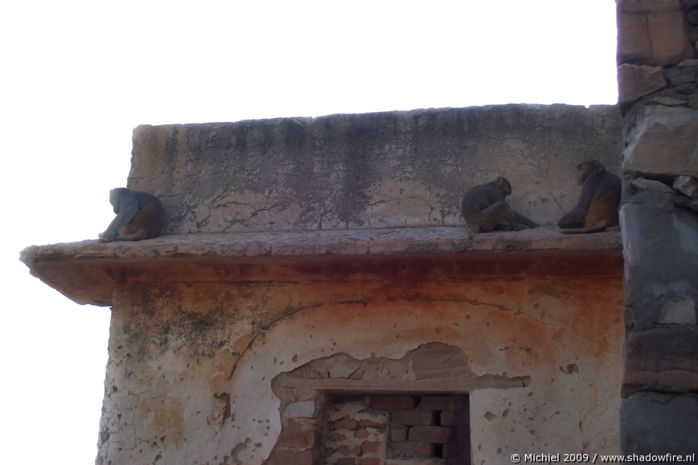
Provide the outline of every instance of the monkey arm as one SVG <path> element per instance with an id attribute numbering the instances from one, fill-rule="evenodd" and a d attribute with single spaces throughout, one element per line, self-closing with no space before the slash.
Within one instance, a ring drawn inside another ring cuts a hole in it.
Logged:
<path id="1" fill-rule="evenodd" d="M 580 227 L 584 225 L 584 219 L 591 203 L 592 197 L 591 193 L 588 188 L 584 188 L 580 196 L 577 204 L 571 211 L 567 213 L 559 220 L 558 225 L 561 228 L 567 228 Z"/>
<path id="2" fill-rule="evenodd" d="M 538 227 L 539 225 L 528 218 L 522 215 L 514 210 L 511 211 L 513 211 L 516 218 L 518 224 L 528 226 L 526 227 L 533 228 Z"/>
<path id="3" fill-rule="evenodd" d="M 563 228 L 569 228 L 578 227 L 584 224 L 583 223 L 585 212 L 576 207 L 566 214 L 560 219 L 558 223 L 558 227 Z"/>
<path id="4" fill-rule="evenodd" d="M 99 237 L 101 241 L 106 242 L 111 241 L 118 237 L 119 231 L 133 220 L 138 211 L 139 205 L 136 199 L 129 197 L 123 197 L 118 204 L 118 214 L 103 233 Z"/>

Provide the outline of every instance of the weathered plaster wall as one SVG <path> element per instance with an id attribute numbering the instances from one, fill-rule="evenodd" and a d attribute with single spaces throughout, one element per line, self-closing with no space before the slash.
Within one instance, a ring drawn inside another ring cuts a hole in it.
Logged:
<path id="1" fill-rule="evenodd" d="M 263 463 L 274 447 L 281 429 L 281 402 L 272 389 L 273 378 L 318 359 L 342 352 L 358 360 L 399 359 L 426 342 L 439 342 L 460 348 L 475 379 L 528 377 L 527 387 L 475 388 L 470 392 L 472 463 L 505 463 L 512 452 L 534 451 L 617 452 L 621 351 L 623 338 L 621 277 L 618 270 L 583 270 L 579 276 L 476 276 L 435 269 L 411 271 L 409 263 L 397 275 L 380 271 L 379 261 L 373 273 L 355 274 L 339 265 L 330 287 L 323 274 L 280 282 L 258 281 L 246 274 L 216 282 L 165 283 L 161 282 L 126 284 L 114 293 L 106 387 L 98 464 L 120 463 L 255 464 Z M 306 265 L 296 270 L 311 274 L 314 266 Z M 347 371 L 335 370 L 333 377 L 347 376 Z"/>
<path id="2" fill-rule="evenodd" d="M 574 184 L 575 164 L 590 158 L 600 159 L 610 170 L 618 173 L 622 148 L 618 108 L 607 106 L 587 108 L 561 105 L 506 105 L 499 106 L 331 116 L 316 118 L 292 118 L 232 123 L 144 126 L 136 128 L 129 187 L 157 194 L 163 201 L 167 213 L 166 232 L 171 233 L 299 230 L 451 225 L 463 224 L 459 213 L 462 194 L 472 186 L 493 180 L 497 175 L 505 175 L 514 186 L 510 204 L 540 224 L 553 223 L 576 202 L 580 188 Z"/>
<path id="3" fill-rule="evenodd" d="M 620 99 L 624 117 L 625 148 L 623 157 L 624 199 L 620 212 L 625 262 L 626 323 L 627 329 L 621 422 L 621 445 L 625 453 L 698 453 L 694 421 L 698 416 L 698 364 L 698 328 L 696 324 L 698 308 L 698 146 L 698 60 L 695 55 L 698 44 L 698 3 L 694 0 L 672 0 L 654 1 L 618 0 L 619 45 L 618 50 Z"/>

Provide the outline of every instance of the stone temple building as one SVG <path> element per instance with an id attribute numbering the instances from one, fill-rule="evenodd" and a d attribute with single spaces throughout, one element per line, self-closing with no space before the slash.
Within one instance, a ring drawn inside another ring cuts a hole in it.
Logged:
<path id="1" fill-rule="evenodd" d="M 617 0 L 619 105 L 591 107 L 512 105 L 205 124 L 137 127 L 128 187 L 158 195 L 166 210 L 165 235 L 144 241 L 103 243 L 95 241 L 27 247 L 21 254 L 31 273 L 77 302 L 111 307 L 112 320 L 97 464 L 344 465 L 500 464 L 563 461 L 589 462 L 596 454 L 633 453 L 638 461 L 659 461 L 658 454 L 695 454 L 697 449 L 698 391 L 698 95 L 698 0 Z M 619 231 L 563 236 L 553 224 L 577 202 L 574 166 L 593 157 L 624 179 Z M 512 181 L 511 206 L 543 226 L 523 231 L 468 234 L 458 208 L 463 191 L 501 175 Z"/>

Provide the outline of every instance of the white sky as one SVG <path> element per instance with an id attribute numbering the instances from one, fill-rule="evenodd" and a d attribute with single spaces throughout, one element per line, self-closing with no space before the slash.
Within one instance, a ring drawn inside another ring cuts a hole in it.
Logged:
<path id="1" fill-rule="evenodd" d="M 125 185 L 129 168 L 132 129 L 139 124 L 227 121 L 286 116 L 299 116 L 509 103 L 615 104 L 617 97 L 615 67 L 615 1 L 607 0 L 331 1 L 73 1 L 6 0 L 0 7 L 0 148 L 3 159 L 1 268 L 3 276 L 0 351 L 3 374 L 0 384 L 0 464 L 67 464 L 94 463 L 107 351 L 109 309 L 77 305 L 31 276 L 18 259 L 19 250 L 29 245 L 96 238 L 112 218 L 108 189 Z"/>

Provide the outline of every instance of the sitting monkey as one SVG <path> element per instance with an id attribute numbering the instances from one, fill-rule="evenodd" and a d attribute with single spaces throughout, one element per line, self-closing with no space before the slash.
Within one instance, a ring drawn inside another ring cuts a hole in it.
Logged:
<path id="1" fill-rule="evenodd" d="M 516 231 L 526 228 L 532 228 L 539 225 L 510 208 L 504 198 L 512 192 L 511 185 L 505 177 L 499 177 L 492 182 L 476 186 L 467 191 L 462 200 L 461 211 L 466 223 L 473 233 L 486 232 L 497 230 L 512 230 Z"/>
<path id="2" fill-rule="evenodd" d="M 558 225 L 562 233 L 566 234 L 599 232 L 618 224 L 618 211 L 621 195 L 621 182 L 619 177 L 605 170 L 603 165 L 595 160 L 589 160 L 579 164 L 577 168 L 578 172 L 577 179 L 578 184 L 584 185 L 576 206 L 559 220 Z"/>
<path id="3" fill-rule="evenodd" d="M 117 216 L 99 237 L 101 242 L 122 241 L 135 241 L 155 237 L 159 235 L 162 229 L 164 221 L 164 211 L 161 201 L 153 195 L 124 188 L 115 188 L 110 191 L 110 201 Z"/>

